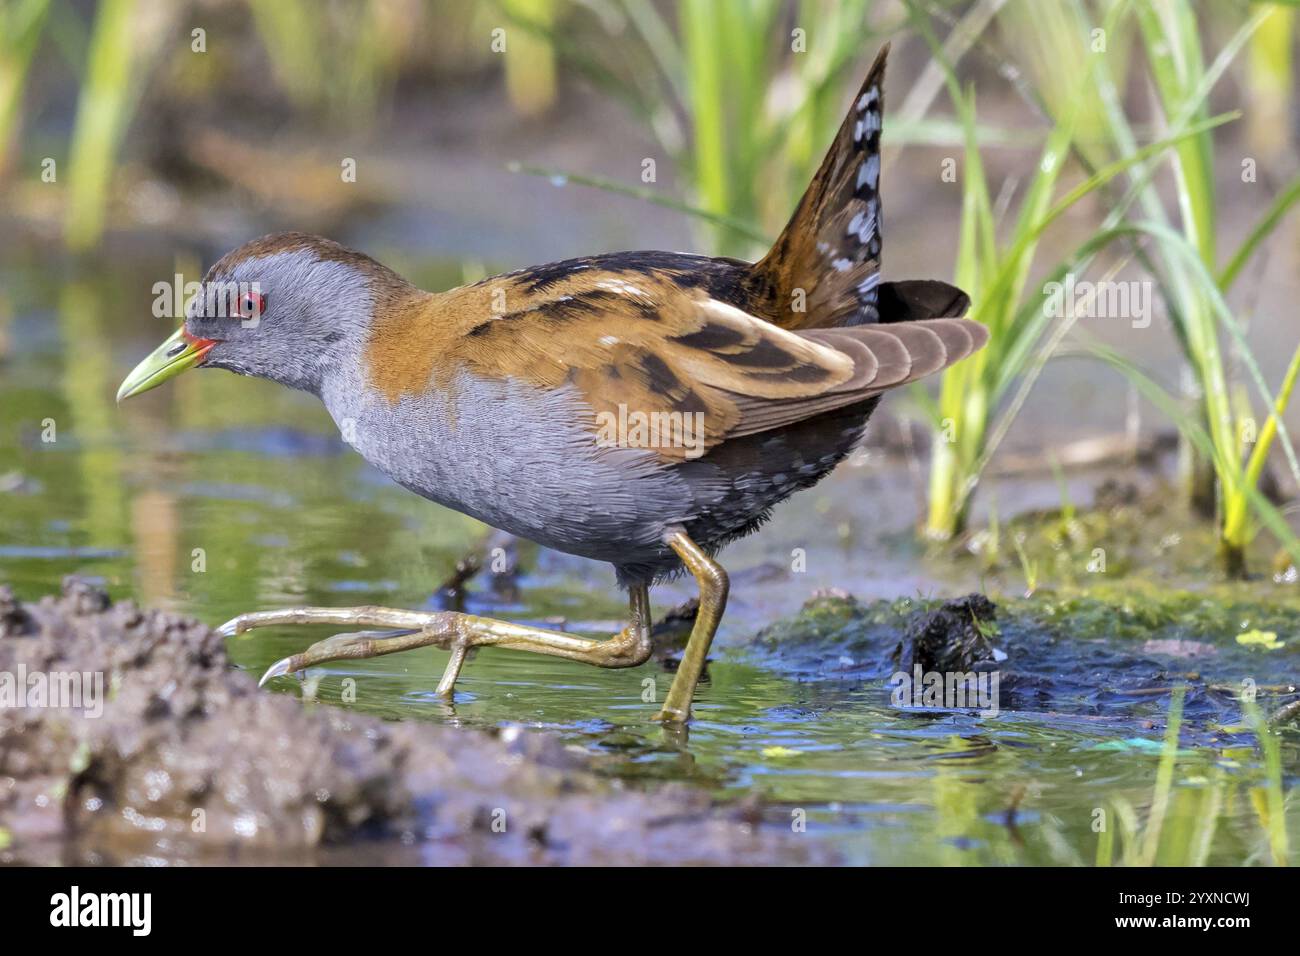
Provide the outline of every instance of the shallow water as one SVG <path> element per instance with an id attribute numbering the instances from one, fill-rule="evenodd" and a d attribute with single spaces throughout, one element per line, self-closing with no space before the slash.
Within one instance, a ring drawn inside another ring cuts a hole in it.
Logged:
<path id="1" fill-rule="evenodd" d="M 1255 665 L 1228 633 L 1195 637 L 1224 647 L 1210 662 L 1137 654 L 1131 636 L 1034 634 L 1011 645 L 1053 682 L 1047 695 L 1012 695 L 996 719 L 965 711 L 899 710 L 888 700 L 888 634 L 856 643 L 840 634 L 788 654 L 751 640 L 766 624 L 790 614 L 818 587 L 843 587 L 864 598 L 957 594 L 981 586 L 979 569 L 965 564 L 927 565 L 911 538 L 915 480 L 904 466 L 873 452 L 780 509 L 769 529 L 728 551 L 734 598 L 688 735 L 670 734 L 651 722 L 646 681 L 661 696 L 672 676 L 661 662 L 617 672 L 506 651 L 480 653 L 466 668 L 451 706 L 432 695 L 447 654 L 432 649 L 313 671 L 306 691 L 325 701 L 388 717 L 481 725 L 516 723 L 555 733 L 593 756 L 602 771 L 634 781 L 684 780 L 732 798 L 761 794 L 765 824 L 785 828 L 806 819 L 808 839 L 833 841 L 854 863 L 1089 863 L 1096 854 L 1095 811 L 1122 800 L 1141 810 L 1149 804 L 1171 685 L 1191 672 L 1219 669 L 1236 682 Z M 194 373 L 118 409 L 111 398 L 124 373 L 170 330 L 150 315 L 152 284 L 173 274 L 172 261 L 147 255 L 107 266 L 48 267 L 35 252 L 7 257 L 0 274 L 0 576 L 27 599 L 55 590 L 64 573 L 102 580 L 113 595 L 186 612 L 215 625 L 242 611 L 299 604 L 436 607 L 435 591 L 464 554 L 484 548 L 490 529 L 392 486 L 350 451 L 314 399 L 221 372 Z M 1267 853 L 1251 789 L 1261 761 L 1249 735 L 1219 729 L 1236 712 L 1193 692 L 1165 835 L 1175 841 L 1211 797 L 1225 808 L 1209 859 L 1219 862 L 1264 861 Z M 524 546 L 517 602 L 497 602 L 481 577 L 471 583 L 470 610 L 602 636 L 615 628 L 624 608 L 608 568 Z M 330 633 L 317 627 L 258 631 L 229 642 L 234 661 L 254 672 Z M 1284 649 L 1258 653 L 1259 684 L 1296 679 L 1300 616 L 1279 612 Z M 1058 500 L 1051 479 L 1001 488 L 1000 499 L 1026 509 Z M 457 282 L 459 269 L 433 264 L 413 276 L 433 287 Z M 1283 739 L 1284 782 L 1293 787 L 1300 757 L 1294 732 Z M 678 582 L 655 592 L 657 612 L 689 596 L 690 587 Z M 1148 637 L 1167 640 L 1196 632 L 1175 623 L 1154 625 Z M 1158 677 L 1145 688 L 1123 678 L 1148 671 Z M 294 681 L 280 680 L 273 689 L 294 692 Z"/>

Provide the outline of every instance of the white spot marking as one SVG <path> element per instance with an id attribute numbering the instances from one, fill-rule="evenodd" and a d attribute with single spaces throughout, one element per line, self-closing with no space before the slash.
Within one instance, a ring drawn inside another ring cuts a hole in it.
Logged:
<path id="1" fill-rule="evenodd" d="M 628 296 L 649 300 L 649 296 L 643 289 L 625 280 L 619 279 L 605 279 L 596 283 L 597 288 Z"/>
<path id="2" fill-rule="evenodd" d="M 857 238 L 860 243 L 866 243 L 876 230 L 876 220 L 874 215 L 869 215 L 861 227 L 857 232 Z"/>
<path id="3" fill-rule="evenodd" d="M 863 164 L 862 168 L 859 175 L 859 185 L 864 182 L 870 189 L 875 190 L 877 186 L 880 167 L 880 158 L 878 154 L 874 154 L 867 157 Z"/>

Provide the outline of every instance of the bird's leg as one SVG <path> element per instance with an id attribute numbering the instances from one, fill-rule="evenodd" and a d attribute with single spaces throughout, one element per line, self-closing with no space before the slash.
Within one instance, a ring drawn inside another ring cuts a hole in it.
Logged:
<path id="1" fill-rule="evenodd" d="M 631 623 L 610 640 L 596 641 L 557 632 L 455 612 L 417 612 L 370 606 L 350 608 L 302 608 L 249 613 L 229 621 L 218 630 L 228 637 L 256 628 L 288 624 L 338 624 L 402 629 L 402 633 L 384 638 L 365 633 L 342 635 L 320 642 L 271 666 L 262 680 L 336 660 L 369 658 L 427 646 L 451 649 L 452 655 L 437 689 L 439 694 L 450 695 L 470 648 L 495 646 L 556 656 L 609 668 L 633 667 L 643 663 L 651 654 L 649 597 L 646 585 L 635 585 L 630 592 Z"/>
<path id="2" fill-rule="evenodd" d="M 700 591 L 698 612 L 682 659 L 657 720 L 672 722 L 689 721 L 695 689 L 703 670 L 710 646 L 726 605 L 729 588 L 729 581 L 725 570 L 704 552 L 680 529 L 673 529 L 665 535 L 664 541 L 679 557 L 697 581 Z"/>

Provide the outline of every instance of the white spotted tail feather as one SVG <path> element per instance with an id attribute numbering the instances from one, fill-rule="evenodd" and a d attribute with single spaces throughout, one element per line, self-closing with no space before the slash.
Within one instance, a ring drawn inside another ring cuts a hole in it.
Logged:
<path id="1" fill-rule="evenodd" d="M 776 320 L 785 328 L 796 329 L 847 327 L 905 318 L 949 317 L 960 312 L 933 314 L 917 303 L 882 301 L 881 264 L 882 253 L 881 140 L 884 111 L 884 76 L 889 46 L 879 52 L 819 168 L 786 227 L 767 256 L 753 267 L 754 280 L 777 301 L 789 304 L 801 298 L 806 305 L 802 312 L 791 307 Z M 965 298 L 955 288 L 946 300 L 965 302 Z"/>

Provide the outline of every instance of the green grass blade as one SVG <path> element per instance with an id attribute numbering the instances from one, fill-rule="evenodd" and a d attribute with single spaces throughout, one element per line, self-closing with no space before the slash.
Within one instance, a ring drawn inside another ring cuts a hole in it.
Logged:
<path id="1" fill-rule="evenodd" d="M 321 57 L 322 41 L 322 22 L 317 8 L 300 0 L 246 0 L 267 52 L 267 58 L 281 86 L 293 101 L 303 107 L 312 107 L 322 103 L 328 84 L 325 59 Z"/>
<path id="2" fill-rule="evenodd" d="M 1261 244 L 1271 235 L 1290 209 L 1300 198 L 1300 175 L 1296 175 L 1282 191 L 1239 247 L 1236 252 L 1219 274 L 1217 283 L 1225 295 L 1235 282 L 1241 271 Z"/>
<path id="3" fill-rule="evenodd" d="M 683 0 L 679 8 L 684 46 L 690 79 L 688 100 L 694 128 L 693 161 L 696 201 L 700 207 L 717 216 L 726 215 L 730 209 L 731 190 L 726 160 L 726 123 L 723 111 L 724 94 L 722 58 L 715 49 L 722 27 L 718 6 L 710 0 Z"/>
<path id="4" fill-rule="evenodd" d="M 1286 372 L 1271 413 L 1257 436 L 1254 447 L 1245 467 L 1243 482 L 1248 487 L 1256 488 L 1275 436 L 1279 420 L 1286 410 L 1300 370 L 1300 347 L 1297 347 Z M 1226 542 L 1240 549 L 1245 547 L 1250 536 L 1246 521 L 1247 513 L 1245 496 L 1236 495 L 1226 501 L 1222 535 Z"/>
<path id="5" fill-rule="evenodd" d="M 689 92 L 684 81 L 685 73 L 684 59 L 681 48 L 668 25 L 660 14 L 653 3 L 646 3 L 639 0 L 624 0 L 622 8 L 640 35 L 661 73 L 671 87 L 679 104 L 686 102 Z"/>
<path id="6" fill-rule="evenodd" d="M 1014 280 L 1019 270 L 1018 255 L 1036 240 L 1046 228 L 1079 200 L 1135 164 L 1162 151 L 1180 141 L 1238 118 L 1240 113 L 1230 112 L 1194 124 L 1175 135 L 1163 138 L 1140 149 L 1132 155 L 1115 161 L 1101 169 L 1070 190 L 1035 221 L 1024 224 L 1006 258 L 1007 264 L 985 294 L 985 300 L 996 300 L 1011 293 Z M 972 310 L 972 317 L 976 316 L 976 310 Z"/>
<path id="7" fill-rule="evenodd" d="M 139 50 L 133 22 L 136 10 L 135 0 L 103 0 L 98 9 L 88 57 L 87 74 L 80 95 L 70 150 L 68 202 L 64 230 L 65 243 L 73 250 L 85 250 L 97 244 L 103 232 L 114 161 L 129 119 L 134 100 L 133 72 L 138 69 L 137 57 Z"/>
<path id="8" fill-rule="evenodd" d="M 1290 856 L 1289 841 L 1286 825 L 1286 810 L 1282 779 L 1282 761 L 1279 742 L 1276 733 L 1268 724 L 1255 701 L 1246 699 L 1243 703 L 1243 711 L 1248 723 L 1254 731 L 1264 758 L 1265 784 L 1265 804 L 1267 808 L 1266 832 L 1273 863 L 1279 866 L 1288 866 Z"/>
<path id="9" fill-rule="evenodd" d="M 1174 689 L 1170 703 L 1164 744 L 1157 770 L 1152 805 L 1143 836 L 1141 856 L 1143 863 L 1148 866 L 1155 865 L 1159 854 L 1160 838 L 1169 804 L 1177 755 L 1185 689 L 1182 684 Z"/>
<path id="10" fill-rule="evenodd" d="M 1150 402 L 1169 418 L 1199 451 L 1219 467 L 1231 467 L 1230 463 L 1220 459 L 1218 450 L 1203 426 L 1186 413 L 1181 403 L 1151 377 L 1123 356 L 1106 346 L 1094 340 L 1089 342 L 1087 353 L 1111 365 L 1124 374 Z M 1296 562 L 1300 563 L 1300 542 L 1279 510 L 1254 486 L 1244 486 L 1242 491 L 1249 499 L 1259 518 Z"/>
<path id="11" fill-rule="evenodd" d="M 1156 223 L 1138 223 L 1127 227 L 1135 232 L 1149 234 L 1159 239 L 1170 249 L 1176 251 L 1184 266 L 1184 275 L 1198 286 L 1222 326 L 1227 330 L 1235 345 L 1242 364 L 1246 369 L 1263 402 L 1271 406 L 1274 398 L 1247 343 L 1244 331 L 1225 302 L 1217 284 L 1205 265 L 1185 237 L 1166 226 Z M 1300 464 L 1297 460 L 1294 448 L 1284 422 L 1279 418 L 1277 428 L 1293 479 L 1300 485 Z M 1235 436 L 1230 435 L 1220 443 L 1224 449 L 1235 448 Z M 1217 343 L 1213 344 L 1217 355 Z"/>
<path id="12" fill-rule="evenodd" d="M 50 5 L 49 0 L 19 0 L 0 6 L 0 170 L 3 169 L 5 154 L 12 141 L 15 127 L 34 54 L 41 37 Z"/>

